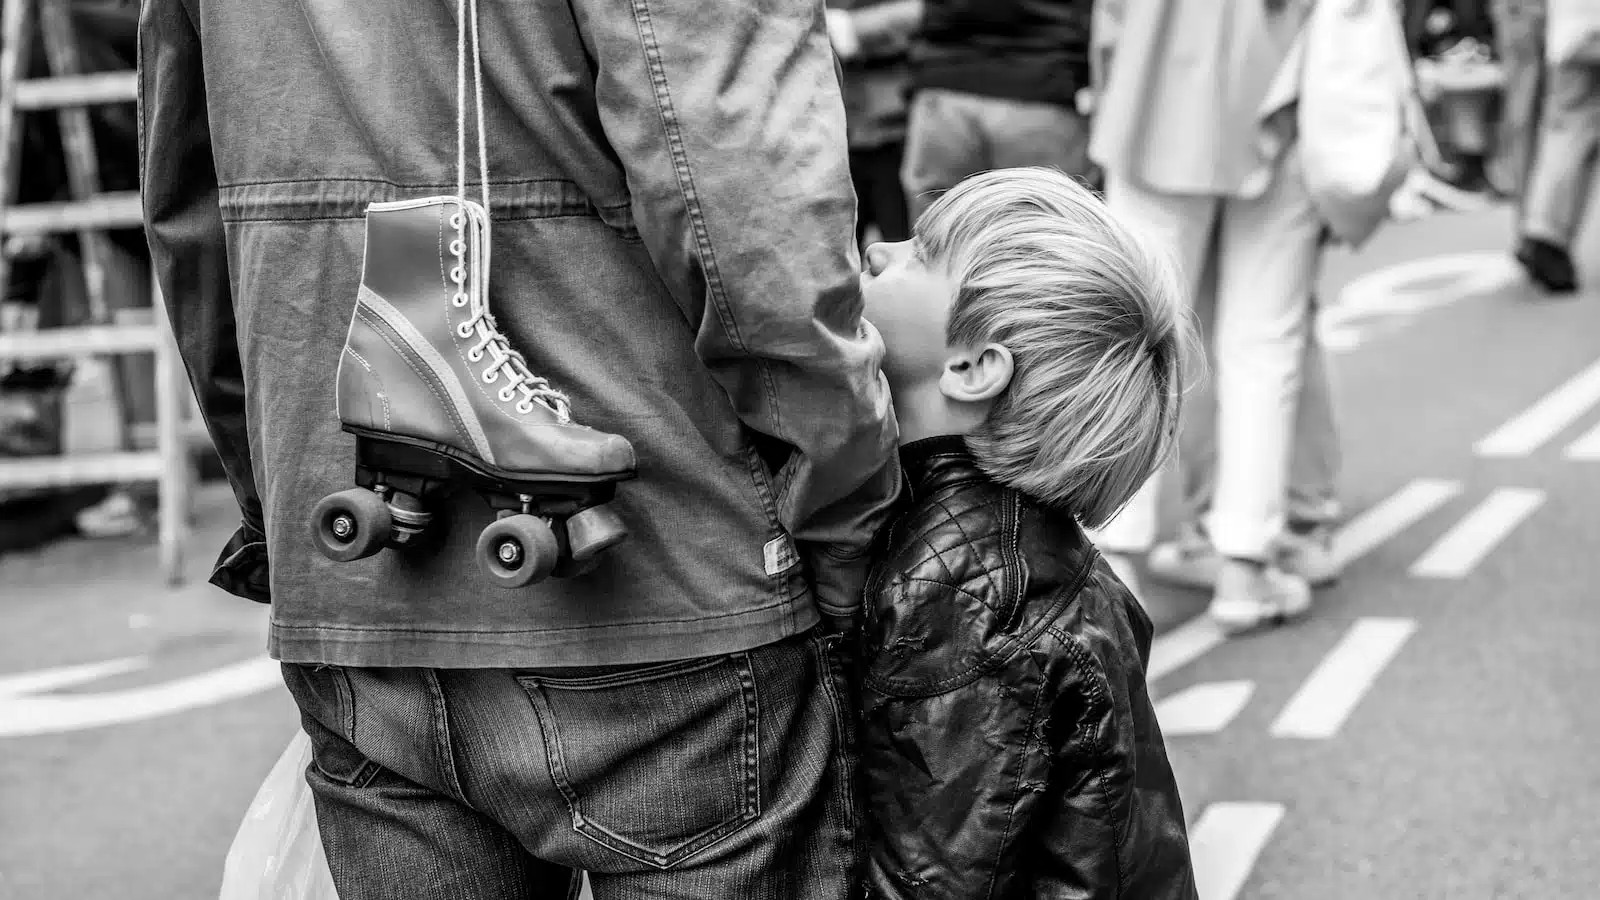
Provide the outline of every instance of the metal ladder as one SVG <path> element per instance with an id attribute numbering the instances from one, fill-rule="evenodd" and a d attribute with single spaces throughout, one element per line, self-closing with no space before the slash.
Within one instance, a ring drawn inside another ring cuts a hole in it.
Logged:
<path id="1" fill-rule="evenodd" d="M 133 71 L 82 74 L 68 0 L 0 0 L 0 235 L 0 242 L 21 235 L 77 233 L 82 254 L 89 313 L 88 325 L 0 333 L 0 361 L 150 354 L 154 356 L 156 432 L 154 450 L 134 450 L 125 416 L 126 391 L 114 391 L 123 410 L 115 423 L 118 449 L 114 452 L 0 460 L 0 488 L 61 488 L 93 484 L 158 483 L 160 563 L 169 585 L 182 581 L 182 547 L 188 522 L 191 466 L 183 424 L 188 392 L 154 273 L 151 280 L 152 321 L 140 324 L 116 324 L 105 296 L 109 229 L 142 226 L 142 208 L 138 192 L 102 193 L 99 169 L 86 106 L 137 101 L 137 73 Z M 21 113 L 54 110 L 58 116 L 72 201 L 15 206 L 20 182 Z M 50 78 L 27 79 L 34 17 L 45 47 Z M 10 260 L 0 252 L 0 297 L 10 277 Z"/>

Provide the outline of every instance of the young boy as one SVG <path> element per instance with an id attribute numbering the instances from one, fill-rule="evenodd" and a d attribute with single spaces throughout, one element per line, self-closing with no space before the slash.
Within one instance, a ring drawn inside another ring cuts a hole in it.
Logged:
<path id="1" fill-rule="evenodd" d="M 1081 532 L 1108 519 L 1168 456 L 1177 426 L 1185 355 L 1194 341 L 1175 275 L 1163 258 L 1120 226 L 1084 187 L 1050 169 L 1010 169 L 972 176 L 942 197 L 918 222 L 913 241 L 869 247 L 863 285 L 867 316 L 884 336 L 909 489 L 887 538 L 866 595 L 863 761 L 871 895 L 880 898 L 1194 898 L 1196 894 L 1181 805 L 1143 677 L 1153 634 L 1149 618 Z"/>

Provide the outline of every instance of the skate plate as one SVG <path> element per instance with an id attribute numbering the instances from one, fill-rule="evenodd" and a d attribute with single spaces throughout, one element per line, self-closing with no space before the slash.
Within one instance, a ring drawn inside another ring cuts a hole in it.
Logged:
<path id="1" fill-rule="evenodd" d="M 616 484 L 637 477 L 634 471 L 594 474 L 514 472 L 486 463 L 450 446 L 436 442 L 346 425 L 343 430 L 357 437 L 357 486 L 370 488 L 380 483 L 416 497 L 433 496 L 446 482 L 468 485 L 496 510 L 529 511 L 537 515 L 566 516 L 609 502 L 614 496 Z"/>

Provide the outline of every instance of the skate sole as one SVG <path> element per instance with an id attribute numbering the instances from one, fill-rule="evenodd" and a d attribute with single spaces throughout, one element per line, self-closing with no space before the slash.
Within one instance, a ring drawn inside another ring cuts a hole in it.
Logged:
<path id="1" fill-rule="evenodd" d="M 634 470 L 608 473 L 588 474 L 507 470 L 474 458 L 457 449 L 441 443 L 392 433 L 378 432 L 355 426 L 344 426 L 343 430 L 358 438 L 358 463 L 361 468 L 392 475 L 396 474 L 431 480 L 450 481 L 465 480 L 480 489 L 510 498 L 521 494 L 583 496 L 594 494 L 596 490 L 635 478 L 637 474 Z"/>

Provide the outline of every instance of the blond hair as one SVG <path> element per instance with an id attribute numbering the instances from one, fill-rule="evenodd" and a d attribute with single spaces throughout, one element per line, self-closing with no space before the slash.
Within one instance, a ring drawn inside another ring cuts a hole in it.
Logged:
<path id="1" fill-rule="evenodd" d="M 997 398 L 985 422 L 966 437 L 979 464 L 991 477 L 1039 500 L 1071 511 L 1085 526 L 1099 527 L 1112 517 L 1174 450 L 1184 385 L 1183 373 L 1196 341 L 1175 268 L 1160 247 L 1131 233 L 1090 191 L 1066 175 L 1048 168 L 995 170 L 970 177 L 942 196 L 916 223 L 916 238 L 929 260 L 944 265 L 958 287 L 946 337 L 952 347 L 999 343 L 1012 351 L 1015 371 L 1009 387 Z"/>

